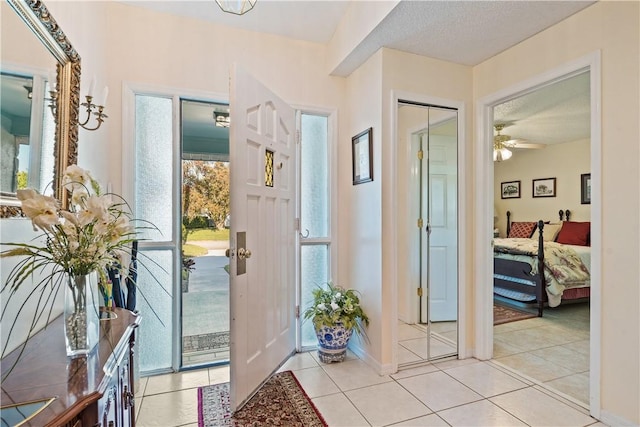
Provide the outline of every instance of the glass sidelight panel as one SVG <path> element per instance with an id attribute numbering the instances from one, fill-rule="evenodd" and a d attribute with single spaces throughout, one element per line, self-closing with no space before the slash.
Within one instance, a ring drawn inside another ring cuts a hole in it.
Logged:
<path id="1" fill-rule="evenodd" d="M 325 244 L 319 245 L 306 245 L 301 247 L 301 266 L 305 267 L 301 270 L 301 281 L 302 285 L 301 290 L 301 299 L 303 312 L 313 299 L 312 292 L 316 286 L 325 283 L 329 280 L 328 274 L 329 256 L 329 246 Z M 301 343 L 302 347 L 313 346 L 317 344 L 317 340 L 312 322 L 309 320 L 302 319 Z"/>
<path id="2" fill-rule="evenodd" d="M 174 274 L 175 244 L 173 228 L 173 137 L 173 110 L 171 98 L 142 95 L 135 95 L 135 178 L 134 182 L 135 202 L 135 217 L 153 223 L 157 228 L 149 227 L 141 235 L 138 255 L 137 300 L 137 307 L 143 318 L 139 330 L 140 371 L 143 375 L 170 370 L 173 364 L 174 296 Z"/>
<path id="3" fill-rule="evenodd" d="M 300 270 L 300 308 L 302 314 L 312 300 L 312 292 L 317 286 L 327 282 L 332 279 L 330 272 L 331 244 L 330 221 L 330 186 L 329 147 L 328 130 L 329 118 L 325 116 L 303 113 L 301 117 L 300 182 L 300 236 L 299 240 L 300 246 L 299 266 Z M 317 342 L 312 322 L 304 320 L 301 315 L 299 348 L 310 348 L 316 346 Z"/>
<path id="4" fill-rule="evenodd" d="M 399 215 L 406 218 L 399 233 L 408 252 L 406 260 L 401 261 L 398 292 L 399 332 L 398 354 L 400 365 L 432 360 L 457 354 L 458 284 L 457 269 L 458 256 L 457 155 L 458 142 L 457 129 L 457 111 L 453 109 L 409 102 L 400 102 L 398 106 L 398 138 L 400 149 L 406 154 L 399 157 L 398 171 L 406 171 L 399 181 L 406 181 L 407 195 L 399 196 Z"/>

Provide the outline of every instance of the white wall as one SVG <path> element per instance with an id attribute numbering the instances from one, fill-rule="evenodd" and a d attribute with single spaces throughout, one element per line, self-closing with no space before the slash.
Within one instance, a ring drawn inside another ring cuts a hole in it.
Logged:
<path id="1" fill-rule="evenodd" d="M 506 237 L 506 210 L 512 211 L 511 221 L 536 221 L 540 219 L 553 222 L 559 222 L 558 210 L 571 210 L 571 221 L 590 221 L 590 204 L 581 204 L 581 174 L 590 173 L 590 140 L 582 140 L 552 145 L 540 150 L 527 149 L 513 150 L 514 154 L 509 160 L 494 163 L 494 202 L 498 215 L 497 225 L 502 237 Z M 556 177 L 556 197 L 532 198 L 532 179 Z M 521 198 L 501 199 L 501 182 L 521 181 Z"/>
<path id="2" fill-rule="evenodd" d="M 474 98 L 479 99 L 600 49 L 602 61 L 602 100 L 601 109 L 602 131 L 602 158 L 591 160 L 602 168 L 602 250 L 599 255 L 602 260 L 602 299 L 591 304 L 600 304 L 602 328 L 600 337 L 601 349 L 601 374 L 600 378 L 602 415 L 617 420 L 616 424 L 640 424 L 640 335 L 639 286 L 640 222 L 637 213 L 640 208 L 638 185 L 640 180 L 640 131 L 638 127 L 640 82 L 640 2 L 600 1 L 560 23 L 483 63 L 474 68 Z"/>

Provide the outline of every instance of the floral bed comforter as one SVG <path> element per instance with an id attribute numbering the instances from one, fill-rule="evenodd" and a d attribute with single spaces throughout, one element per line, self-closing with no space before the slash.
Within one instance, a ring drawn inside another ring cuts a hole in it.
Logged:
<path id="1" fill-rule="evenodd" d="M 549 300 L 549 306 L 554 307 L 560 304 L 562 295 L 565 289 L 573 287 L 580 287 L 589 286 L 590 275 L 589 270 L 575 250 L 569 246 L 553 242 L 544 242 L 544 257 L 546 289 Z M 499 258 L 504 258 L 529 263 L 532 267 L 532 275 L 538 274 L 538 262 L 537 258 L 538 248 L 538 243 L 537 239 L 517 238 L 495 238 L 494 243 L 494 255 Z"/>

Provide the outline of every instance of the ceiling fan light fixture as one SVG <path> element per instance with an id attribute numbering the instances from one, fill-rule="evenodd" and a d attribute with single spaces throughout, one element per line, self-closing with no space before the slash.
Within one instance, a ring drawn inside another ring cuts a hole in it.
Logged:
<path id="1" fill-rule="evenodd" d="M 242 15 L 247 12 L 251 10 L 255 5 L 258 0 L 216 0 L 216 2 L 221 9 L 225 12 L 234 14 L 238 15 Z"/>
<path id="2" fill-rule="evenodd" d="M 501 135 L 500 132 L 504 128 L 504 124 L 496 124 L 495 128 L 498 134 L 494 136 L 493 153 L 493 160 L 499 162 L 511 158 L 513 153 L 505 147 L 505 143 L 511 139 L 511 137 L 507 135 Z"/>
<path id="3" fill-rule="evenodd" d="M 512 152 L 506 148 L 503 148 L 499 149 L 494 149 L 493 154 L 493 160 L 499 162 L 505 160 L 507 160 L 512 157 Z"/>

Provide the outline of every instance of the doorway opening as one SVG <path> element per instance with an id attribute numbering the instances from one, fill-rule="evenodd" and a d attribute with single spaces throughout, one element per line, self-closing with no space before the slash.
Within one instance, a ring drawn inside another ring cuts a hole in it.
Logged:
<path id="1" fill-rule="evenodd" d="M 407 248 L 407 257 L 398 260 L 398 342 L 396 350 L 399 368 L 443 358 L 457 356 L 458 352 L 458 109 L 400 100 L 397 107 L 397 138 L 399 149 L 405 155 L 399 157 L 398 171 L 409 171 L 398 175 L 398 185 L 408 191 L 398 195 L 399 218 L 406 218 L 400 226 L 399 233 L 400 246 Z"/>
<path id="2" fill-rule="evenodd" d="M 568 396 L 587 406 L 589 402 L 590 302 L 588 296 L 590 292 L 589 280 L 578 280 L 582 264 L 589 272 L 591 268 L 591 248 L 578 242 L 569 246 L 562 232 L 562 228 L 581 224 L 589 226 L 591 221 L 590 199 L 581 198 L 582 177 L 591 173 L 590 74 L 589 69 L 573 73 L 493 106 L 493 126 L 502 129 L 502 138 L 509 152 L 507 157 L 497 159 L 494 154 L 494 211 L 496 246 L 509 247 L 512 237 L 523 237 L 512 230 L 507 236 L 507 211 L 510 224 L 520 224 L 542 220 L 545 224 L 543 228 L 546 269 L 576 254 L 578 263 L 566 263 L 567 277 L 574 279 L 553 281 L 548 274 L 546 280 L 548 299 L 543 316 L 494 326 L 493 331 L 493 359 L 501 364 L 524 374 L 540 383 Z M 511 282 L 500 279 L 494 286 L 494 304 L 536 313 L 536 298 L 508 287 Z M 539 232 L 536 228 L 530 236 L 537 246 Z M 518 187 L 512 192 L 503 194 L 507 185 Z M 510 262 L 506 255 L 498 255 L 502 264 Z M 547 248 L 553 248 L 558 257 L 549 257 Z M 561 296 L 555 297 L 560 289 Z"/>
<path id="3" fill-rule="evenodd" d="M 560 66 L 508 88 L 503 89 L 478 100 L 476 108 L 478 112 L 478 128 L 476 149 L 475 192 L 494 195 L 494 175 L 492 155 L 493 125 L 493 107 L 511 99 L 584 72 L 589 71 L 590 182 L 590 250 L 592 255 L 590 265 L 590 299 L 599 302 L 602 292 L 601 274 L 602 232 L 602 213 L 601 190 L 602 170 L 599 160 L 602 155 L 601 129 L 602 125 L 601 108 L 601 54 L 597 51 Z M 493 323 L 493 270 L 492 231 L 494 227 L 494 197 L 480 198 L 475 201 L 477 220 L 477 224 L 475 236 L 477 252 L 473 264 L 477 279 L 477 285 L 482 291 L 477 294 L 475 308 L 476 357 L 480 359 L 489 359 L 493 357 L 494 328 Z M 589 381 L 589 414 L 596 418 L 600 418 L 600 381 L 601 369 L 600 350 L 601 308 L 599 304 L 591 304 L 589 308 L 589 369 L 588 373 Z M 580 188 L 578 184 L 575 205 L 581 205 Z M 525 190 L 528 197 L 532 197 L 532 187 L 526 186 Z M 544 179 L 552 175 L 536 176 Z M 578 403 L 587 406 L 577 400 L 568 397 Z"/>
<path id="4" fill-rule="evenodd" d="M 229 300 L 229 261 L 225 253 L 229 248 L 230 206 L 229 169 L 229 106 L 225 104 L 186 100 L 181 100 L 181 149 L 182 182 L 181 275 L 182 367 L 227 363 L 230 357 Z"/>

